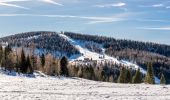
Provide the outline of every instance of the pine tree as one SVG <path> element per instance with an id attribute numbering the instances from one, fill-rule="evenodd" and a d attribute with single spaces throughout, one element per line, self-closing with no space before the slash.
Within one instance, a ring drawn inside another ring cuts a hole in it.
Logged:
<path id="1" fill-rule="evenodd" d="M 127 69 L 126 72 L 126 83 L 132 83 L 132 74 L 130 69 Z"/>
<path id="2" fill-rule="evenodd" d="M 21 54 L 21 63 L 20 61 L 21 65 L 20 63 L 21 67 L 20 69 L 22 73 L 26 73 L 27 72 L 27 68 L 25 55 L 23 48 L 22 47 Z"/>
<path id="3" fill-rule="evenodd" d="M 45 65 L 45 55 L 43 53 L 40 58 L 41 60 L 41 66 L 44 67 Z"/>
<path id="4" fill-rule="evenodd" d="M 4 52 L 5 56 L 5 59 L 7 59 L 7 57 L 12 50 L 10 46 L 9 45 L 5 47 L 5 52 L 4 50 L 5 54 Z"/>
<path id="5" fill-rule="evenodd" d="M 60 68 L 59 71 L 60 69 L 59 74 L 61 75 L 68 76 L 68 67 L 67 69 L 68 62 L 67 58 L 65 56 L 61 58 L 63 59 L 60 60 Z"/>
<path id="6" fill-rule="evenodd" d="M 100 79 L 101 81 L 105 81 L 106 79 L 105 71 L 103 70 L 102 70 L 100 75 Z"/>
<path id="7" fill-rule="evenodd" d="M 133 78 L 132 83 L 136 83 L 134 84 L 138 83 L 142 83 L 142 76 L 140 70 L 141 69 L 138 69 L 135 74 Z"/>
<path id="8" fill-rule="evenodd" d="M 9 55 L 12 51 L 11 47 L 9 45 L 5 47 L 3 51 L 2 49 L 2 55 L 1 66 L 3 66 L 6 70 L 6 68 L 8 64 L 8 62 L 9 58 L 10 60 Z"/>
<path id="9" fill-rule="evenodd" d="M 2 61 L 3 55 L 3 49 L 1 45 L 0 47 L 0 63 Z"/>
<path id="10" fill-rule="evenodd" d="M 147 67 L 147 73 L 145 77 L 145 82 L 149 84 L 155 84 L 154 74 L 153 67 L 151 63 L 149 63 Z"/>
<path id="11" fill-rule="evenodd" d="M 5 53 L 5 49 L 2 48 L 1 55 L 2 56 L 1 61 L 1 67 L 5 67 L 6 66 Z"/>
<path id="12" fill-rule="evenodd" d="M 83 69 L 83 74 L 84 72 L 83 78 L 90 79 L 90 80 L 94 79 L 94 70 L 92 66 L 91 65 L 89 66 L 84 66 Z"/>
<path id="13" fill-rule="evenodd" d="M 126 70 L 123 66 L 120 72 L 119 78 L 118 79 L 118 83 L 125 83 L 126 81 Z"/>
<path id="14" fill-rule="evenodd" d="M 31 64 L 31 65 L 33 69 L 37 69 L 36 62 L 37 64 L 37 58 L 36 55 L 35 57 L 33 53 L 30 58 L 31 58 L 31 62 L 30 60 Z"/>
<path id="15" fill-rule="evenodd" d="M 27 56 L 26 63 L 26 65 L 29 71 L 29 74 L 33 74 L 33 69 L 31 65 L 30 58 L 31 57 Z"/>
<path id="16" fill-rule="evenodd" d="M 164 74 L 161 74 L 160 84 L 166 84 L 166 80 L 165 79 Z"/>

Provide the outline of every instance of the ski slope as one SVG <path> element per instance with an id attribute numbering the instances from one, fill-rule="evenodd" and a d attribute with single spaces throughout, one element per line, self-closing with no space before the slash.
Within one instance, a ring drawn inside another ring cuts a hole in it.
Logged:
<path id="1" fill-rule="evenodd" d="M 37 72 L 33 74 L 36 77 L 27 77 L 23 75 L 19 75 L 11 74 L 7 75 L 3 73 L 0 73 L 0 100 L 169 100 L 170 98 L 170 86 L 168 85 L 164 86 L 158 85 L 135 84 L 121 84 L 102 82 L 92 81 L 84 79 L 76 78 L 68 78 L 62 77 L 60 78 L 47 76 L 39 72 Z"/>
<path id="2" fill-rule="evenodd" d="M 88 58 L 91 59 L 92 58 L 94 60 L 104 60 L 99 58 L 99 57 L 101 54 L 94 52 L 91 51 L 86 48 L 85 47 L 85 41 L 81 41 L 72 39 L 63 34 L 59 34 L 59 35 L 67 40 L 79 50 L 82 55 L 75 56 L 75 54 L 72 58 L 71 56 L 71 60 L 84 60 L 84 58 Z M 105 58 L 103 59 L 107 60 L 111 60 L 116 63 L 119 64 L 120 63 L 116 58 L 105 55 Z"/>
<path id="3" fill-rule="evenodd" d="M 100 59 L 99 57 L 101 54 L 94 52 L 91 51 L 86 48 L 85 47 L 85 41 L 81 41 L 72 39 L 63 34 L 59 34 L 60 36 L 67 40 L 79 50 L 82 55 L 73 55 L 70 59 L 72 60 L 70 61 L 79 60 L 84 60 L 84 58 L 87 58 L 100 61 L 101 60 L 103 60 L 103 59 Z M 105 60 L 111 61 L 118 64 L 122 64 L 129 67 L 130 68 L 137 70 L 139 68 L 142 73 L 145 74 L 146 74 L 146 70 L 136 64 L 123 60 L 120 61 L 113 57 L 109 56 L 105 54 L 105 58 L 104 59 Z M 160 79 L 155 76 L 155 83 L 159 84 L 160 83 Z M 102 48 L 103 50 L 104 52 L 104 48 Z"/>

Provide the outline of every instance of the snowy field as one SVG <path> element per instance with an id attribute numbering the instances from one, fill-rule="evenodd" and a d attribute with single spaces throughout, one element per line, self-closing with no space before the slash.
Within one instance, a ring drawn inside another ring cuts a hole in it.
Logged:
<path id="1" fill-rule="evenodd" d="M 141 84 L 137 85 L 131 84 L 119 84 L 102 82 L 98 82 L 77 78 L 57 78 L 51 77 L 45 76 L 47 77 L 41 77 L 41 75 L 37 74 L 35 78 L 26 77 L 22 76 L 11 76 L 0 73 L 0 100 L 170 100 L 170 86 L 150 85 Z"/>

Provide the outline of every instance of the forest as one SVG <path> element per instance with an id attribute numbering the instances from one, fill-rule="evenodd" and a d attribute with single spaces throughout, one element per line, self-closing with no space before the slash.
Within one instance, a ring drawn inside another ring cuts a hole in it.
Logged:
<path id="1" fill-rule="evenodd" d="M 170 81 L 169 76 L 170 78 L 170 57 L 169 59 L 170 53 L 170 46 L 168 45 L 154 43 L 148 42 L 143 42 L 130 40 L 126 40 L 114 39 L 116 38 L 102 36 L 90 35 L 83 34 L 70 32 L 65 32 L 64 34 L 74 39 L 84 41 L 89 41 L 87 49 L 88 48 L 89 50 L 98 51 L 100 52 L 100 48 L 94 49 L 97 47 L 99 47 L 98 44 L 102 44 L 105 49 L 105 53 L 111 56 L 116 57 L 121 60 L 123 59 L 124 60 L 132 61 L 143 67 L 145 69 L 147 69 L 147 63 L 152 63 L 153 65 L 155 75 L 160 78 L 161 77 L 161 73 L 163 73 L 167 79 L 168 84 Z M 93 47 L 93 49 L 92 49 L 88 47 Z"/>
<path id="2" fill-rule="evenodd" d="M 22 33 L 5 37 L 1 38 L 0 39 L 1 42 L 8 42 L 8 47 L 15 48 L 19 48 L 21 49 L 17 51 L 22 53 L 22 47 L 24 52 L 25 51 L 25 57 L 27 62 L 29 60 L 33 62 L 31 62 L 32 68 L 35 70 L 41 70 L 45 73 L 51 75 L 59 75 L 58 69 L 61 69 L 53 66 L 59 66 L 60 59 L 64 56 L 68 58 L 73 55 L 80 54 L 79 50 L 73 45 L 68 41 L 60 36 L 59 34 L 63 34 L 73 39 L 82 41 L 86 43 L 85 47 L 90 50 L 96 52 L 101 53 L 102 51 L 102 46 L 105 50 L 104 53 L 110 56 L 115 57 L 120 60 L 124 60 L 131 61 L 141 66 L 142 68 L 147 69 L 149 62 L 153 67 L 155 77 L 156 75 L 159 79 L 164 75 L 166 79 L 166 83 L 170 83 L 170 57 L 169 59 L 170 53 L 170 46 L 168 45 L 152 43 L 148 42 L 144 42 L 129 40 L 123 40 L 117 39 L 110 37 L 91 35 L 87 35 L 78 33 L 68 32 L 60 32 L 62 33 L 44 31 L 40 31 L 38 32 L 30 32 Z M 95 64 L 87 66 L 87 68 L 91 66 L 95 66 L 94 72 L 100 72 L 97 74 L 104 73 L 100 70 L 104 70 L 105 76 L 107 76 L 107 81 L 111 78 L 113 77 L 114 82 L 117 82 L 119 74 L 121 73 L 122 65 L 109 64 L 105 63 L 107 64 L 99 65 Z M 82 69 L 85 70 L 90 70 L 88 69 L 84 69 L 84 67 L 81 69 L 73 67 L 76 66 L 83 66 L 81 65 L 70 65 L 68 66 L 72 66 L 74 70 L 78 70 L 80 72 L 74 72 L 78 74 L 72 74 L 70 75 L 76 76 L 87 77 L 86 75 L 80 74 Z M 51 62 L 52 63 L 47 63 L 43 66 L 47 66 L 45 67 L 41 67 L 41 61 L 42 55 L 44 55 L 47 62 Z M 39 55 L 34 53 L 35 49 L 42 49 L 48 51 L 44 53 L 42 51 Z M 16 56 L 16 51 L 12 50 L 14 52 L 8 56 L 14 56 L 14 60 L 18 59 L 18 57 L 22 55 L 20 55 Z M 15 70 L 17 70 L 18 66 L 23 64 L 15 63 L 14 65 L 16 66 Z M 55 56 L 52 52 L 59 51 L 59 55 Z M 132 73 L 132 76 L 134 76 L 136 72 L 131 69 L 130 69 Z M 28 55 L 28 50 L 25 50 L 27 48 L 31 48 L 31 50 Z M 91 79 L 97 80 L 101 80 L 95 77 Z M 15 67 L 10 65 L 7 67 Z M 86 71 L 82 71 L 82 73 L 86 73 Z M 146 76 L 140 75 L 144 78 Z M 37 62 L 37 64 L 36 65 L 33 63 Z M 2 58 L 2 64 L 4 63 Z M 106 66 L 108 65 L 114 65 L 112 66 Z M 119 66 L 118 68 L 114 66 Z M 31 70 L 31 66 L 30 69 L 28 70 Z M 102 66 L 102 68 L 99 67 Z M 5 60 L 6 61 L 9 59 Z M 2 65 L 5 66 L 7 65 Z M 15 68 L 10 68 L 13 69 Z"/>
<path id="3" fill-rule="evenodd" d="M 13 47 L 24 47 L 41 49 L 48 50 L 46 51 L 52 53 L 53 51 L 57 51 L 61 53 L 61 55 L 59 56 L 65 55 L 69 57 L 70 56 L 74 54 L 79 54 L 79 51 L 72 45 L 67 41 L 59 36 L 56 32 L 48 32 L 42 31 L 44 32 L 34 32 L 22 33 L 10 36 L 5 37 L 0 39 L 1 42 L 8 42 L 9 45 Z"/>
<path id="4" fill-rule="evenodd" d="M 61 77 L 59 76 L 72 77 L 78 77 L 87 79 L 91 80 L 108 82 L 121 83 L 131 83 L 136 84 L 145 82 L 146 83 L 151 84 L 155 84 L 154 71 L 154 70 L 151 63 L 148 63 L 147 68 L 147 73 L 145 76 L 144 74 L 140 72 L 140 69 L 136 70 L 134 70 L 123 65 L 110 62 L 101 63 L 97 63 L 93 61 L 93 63 L 87 64 L 77 64 L 69 63 L 68 59 L 64 56 L 59 59 L 58 59 L 51 55 L 47 55 L 41 54 L 43 55 L 26 54 L 23 48 L 18 49 L 17 52 L 12 50 L 11 46 L 6 46 L 4 49 L 1 45 L 0 50 L 0 65 L 3 67 L 0 67 L 4 70 L 13 71 L 24 74 L 32 74 L 36 70 L 41 71 L 46 74 L 52 76 Z M 166 84 L 166 80 L 163 74 L 161 74 L 161 79 L 160 84 Z"/>

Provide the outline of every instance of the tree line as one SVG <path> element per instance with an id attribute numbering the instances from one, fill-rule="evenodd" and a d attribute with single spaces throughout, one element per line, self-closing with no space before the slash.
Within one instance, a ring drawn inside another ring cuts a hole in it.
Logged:
<path id="1" fill-rule="evenodd" d="M 126 66 L 114 64 L 107 66 L 108 65 L 107 63 L 103 64 L 101 64 L 97 65 L 93 63 L 94 64 L 87 64 L 81 65 L 83 64 L 72 65 L 68 67 L 69 69 L 70 76 L 79 77 L 92 80 L 99 81 L 109 82 L 120 83 L 138 84 L 140 83 L 155 84 L 155 79 L 154 70 L 151 63 L 148 63 L 147 72 L 146 74 L 141 72 L 140 69 L 135 70 L 135 69 L 130 68 Z M 160 84 L 166 84 L 166 81 L 163 73 L 162 72 L 160 80 Z"/>
<path id="2" fill-rule="evenodd" d="M 20 52 L 15 51 L 9 46 L 4 47 L 6 48 L 2 48 L 2 46 L 0 46 L 0 62 L 2 69 L 11 71 L 15 71 L 19 73 L 30 74 L 34 74 L 32 73 L 36 70 L 40 70 L 46 74 L 56 76 L 76 77 L 77 77 L 98 81 L 110 82 L 121 83 L 140 83 L 144 82 L 150 84 L 155 84 L 155 77 L 153 68 L 151 63 L 148 64 L 147 73 L 146 75 L 140 72 L 140 69 L 136 70 L 133 69 L 123 65 L 115 64 L 117 63 L 103 62 L 99 63 L 95 62 L 95 61 L 89 64 L 83 63 L 85 64 L 76 63 L 75 61 L 75 64 L 70 64 L 67 58 L 67 57 L 64 56 L 59 59 L 56 58 L 49 54 L 50 55 L 43 55 L 45 54 L 39 55 L 30 54 L 26 52 L 25 52 L 24 48 L 21 48 Z M 166 83 L 164 75 L 162 73 L 161 78 L 161 84 L 165 84 Z"/>
<path id="3" fill-rule="evenodd" d="M 68 75 L 64 73 L 68 71 L 65 71 L 66 66 L 68 62 L 65 56 L 60 59 L 58 59 L 54 57 L 50 54 L 46 55 L 42 54 L 43 55 L 35 55 L 33 52 L 29 53 L 29 51 L 24 48 L 18 48 L 12 49 L 9 45 L 5 47 L 0 46 L 0 65 L 3 70 L 14 71 L 19 72 L 17 73 L 29 74 L 33 74 L 35 70 L 38 70 L 44 72 L 45 74 L 52 75 L 64 75 L 68 76 Z M 60 67 L 61 66 L 63 67 Z"/>

